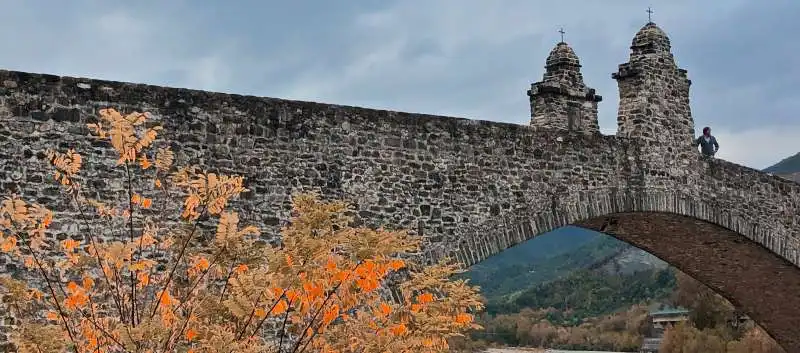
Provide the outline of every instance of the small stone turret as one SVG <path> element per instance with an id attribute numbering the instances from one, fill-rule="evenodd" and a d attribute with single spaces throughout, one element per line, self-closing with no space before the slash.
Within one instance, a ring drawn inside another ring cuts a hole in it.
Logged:
<path id="1" fill-rule="evenodd" d="M 637 32 L 632 41 L 629 62 L 619 65 L 617 72 L 611 75 L 617 81 L 619 89 L 618 128 L 617 136 L 642 139 L 652 146 L 662 146 L 670 151 L 683 152 L 685 148 L 690 150 L 694 131 L 694 125 L 689 104 L 689 89 L 691 82 L 687 77 L 687 71 L 677 67 L 671 50 L 670 39 L 654 22 L 649 22 Z"/>
<path id="2" fill-rule="evenodd" d="M 567 43 L 562 41 L 551 51 L 546 61 L 546 71 L 541 82 L 533 83 L 528 93 L 531 107 L 531 120 L 530 125 L 536 129 L 547 130 L 562 130 L 589 133 L 599 133 L 599 129 L 597 117 L 597 104 L 602 100 L 601 96 L 595 94 L 595 90 L 587 87 L 584 83 L 580 69 L 581 65 L 577 56 Z"/>

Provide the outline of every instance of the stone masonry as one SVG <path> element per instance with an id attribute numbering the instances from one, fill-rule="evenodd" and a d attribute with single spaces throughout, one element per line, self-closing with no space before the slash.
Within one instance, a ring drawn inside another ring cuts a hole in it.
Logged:
<path id="1" fill-rule="evenodd" d="M 531 126 L 537 130 L 558 130 L 577 131 L 585 133 L 599 133 L 599 129 L 597 113 L 597 104 L 602 100 L 601 96 L 595 94 L 595 90 L 587 87 L 580 72 L 580 62 L 573 49 L 564 42 L 560 42 L 550 53 L 546 61 L 546 71 L 541 82 L 533 83 L 528 93 L 531 107 Z"/>
<path id="2" fill-rule="evenodd" d="M 689 102 L 689 89 L 691 82 L 687 77 L 686 70 L 678 68 L 673 57 L 669 37 L 657 26 L 650 21 L 633 37 L 629 62 L 619 65 L 619 70 L 611 76 L 618 82 L 619 91 L 618 128 L 617 135 L 621 137 L 643 137 L 653 145 L 646 154 L 648 159 L 667 164 L 676 158 L 685 159 L 691 152 L 694 129 Z M 667 153 L 662 153 L 663 146 L 667 146 Z"/>
<path id="3" fill-rule="evenodd" d="M 232 204 L 261 228 L 268 237 L 276 238 L 280 220 L 287 218 L 291 192 L 316 189 L 326 198 L 348 200 L 357 207 L 359 218 L 368 224 L 411 229 L 425 238 L 425 258 L 432 260 L 448 255 L 469 266 L 537 235 L 571 223 L 603 231 L 649 251 L 708 284 L 754 318 L 790 352 L 800 352 L 800 188 L 800 184 L 725 161 L 704 159 L 690 149 L 693 125 L 689 109 L 686 72 L 676 68 L 666 35 L 653 24 L 647 24 L 634 38 L 630 64 L 623 64 L 614 76 L 620 83 L 620 129 L 616 137 L 596 134 L 596 105 L 600 98 L 584 86 L 577 72 L 577 56 L 561 42 L 550 56 L 568 58 L 548 60 L 548 74 L 572 85 L 568 95 L 531 86 L 532 103 L 533 115 L 532 127 L 510 124 L 144 85 L 0 70 L 0 190 L 5 194 L 16 193 L 62 212 L 60 218 L 73 216 L 62 203 L 41 152 L 48 147 L 74 148 L 86 157 L 84 174 L 93 188 L 106 195 L 122 194 L 121 185 L 103 181 L 107 175 L 120 172 L 111 165 L 96 163 L 113 152 L 108 144 L 91 139 L 84 124 L 95 119 L 98 109 L 111 106 L 124 112 L 147 111 L 166 129 L 164 138 L 173 142 L 178 164 L 193 163 L 214 172 L 243 174 L 251 191 Z M 80 236 L 69 223 L 53 223 L 54 237 Z M 570 125 L 567 105 L 576 107 L 584 121 Z"/>

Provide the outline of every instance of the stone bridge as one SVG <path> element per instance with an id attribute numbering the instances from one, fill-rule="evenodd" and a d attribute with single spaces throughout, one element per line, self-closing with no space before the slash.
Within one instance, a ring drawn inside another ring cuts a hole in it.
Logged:
<path id="1" fill-rule="evenodd" d="M 578 58 L 567 44 L 559 43 L 547 59 L 544 78 L 530 87 L 532 119 L 529 126 L 305 102 L 0 70 L 0 189 L 4 195 L 14 192 L 47 205 L 59 197 L 41 158 L 45 147 L 76 148 L 90 160 L 111 153 L 110 147 L 89 138 L 85 123 L 95 117 L 99 108 L 112 106 L 124 111 L 148 111 L 165 126 L 180 163 L 195 163 L 215 172 L 244 174 L 252 191 L 235 203 L 269 234 L 277 234 L 278 221 L 286 217 L 291 192 L 316 188 L 327 198 L 345 199 L 355 204 L 364 222 L 412 229 L 426 238 L 425 250 L 431 259 L 448 255 L 470 265 L 547 231 L 570 224 L 605 232 L 652 253 L 713 288 L 755 319 L 790 352 L 800 352 L 800 261 L 800 184 L 728 162 L 702 158 L 692 147 L 694 126 L 689 107 L 689 82 L 686 72 L 675 65 L 667 35 L 650 22 L 634 36 L 630 59 L 613 75 L 620 87 L 619 127 L 616 136 L 600 135 L 597 123 L 597 105 L 602 99 L 583 83 Z M 116 186 L 94 177 L 92 185 L 112 193 Z M 85 171 L 90 176 L 110 172 L 103 166 Z M 69 232 L 65 225 L 54 225 L 54 231 Z"/>

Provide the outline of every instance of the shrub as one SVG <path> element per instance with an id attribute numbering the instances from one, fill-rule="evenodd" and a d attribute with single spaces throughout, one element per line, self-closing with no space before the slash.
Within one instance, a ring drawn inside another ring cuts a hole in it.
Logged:
<path id="1" fill-rule="evenodd" d="M 13 195 L 0 204 L 0 248 L 27 271 L 0 278 L 8 310 L 18 319 L 10 338 L 19 352 L 305 352 L 439 352 L 447 350 L 447 340 L 477 326 L 470 312 L 481 309 L 477 288 L 449 278 L 459 267 L 445 262 L 426 266 L 402 260 L 420 249 L 420 239 L 405 232 L 352 226 L 351 210 L 344 202 L 323 202 L 314 194 L 294 195 L 291 218 L 280 233 L 280 246 L 272 246 L 263 240 L 258 227 L 240 224 L 240 216 L 228 203 L 246 191 L 242 176 L 214 174 L 192 166 L 178 168 L 170 148 L 157 146 L 161 126 L 147 126 L 148 113 L 121 114 L 113 109 L 102 109 L 97 123 L 87 125 L 100 139 L 109 141 L 117 153 L 115 170 L 123 176 L 122 202 L 87 198 L 104 192 L 84 187 L 92 184 L 80 176 L 83 159 L 75 150 L 47 153 L 56 181 L 61 184 L 75 215 L 59 220 L 76 226 L 81 237 L 54 240 L 47 227 L 59 216 L 46 208 Z M 403 273 L 405 280 L 395 290 L 395 300 L 386 300 L 385 279 Z M 184 202 L 174 209 L 168 205 L 179 196 Z"/>

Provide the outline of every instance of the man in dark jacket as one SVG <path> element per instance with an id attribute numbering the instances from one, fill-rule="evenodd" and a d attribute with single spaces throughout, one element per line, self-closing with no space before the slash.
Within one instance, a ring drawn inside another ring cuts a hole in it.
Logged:
<path id="1" fill-rule="evenodd" d="M 711 130 L 708 126 L 703 129 L 703 135 L 697 138 L 694 144 L 694 147 L 701 146 L 701 153 L 706 156 L 713 157 L 717 153 L 719 149 L 719 145 L 715 137 L 711 135 Z"/>

